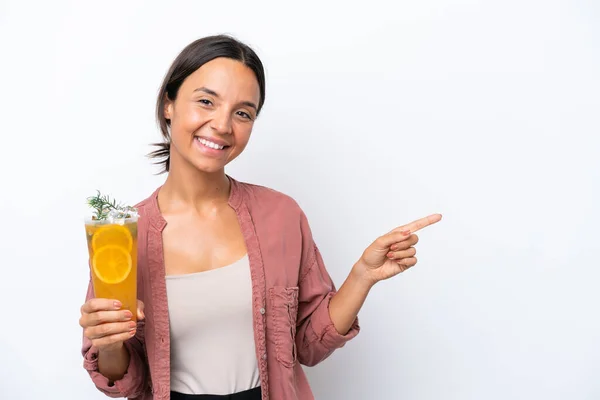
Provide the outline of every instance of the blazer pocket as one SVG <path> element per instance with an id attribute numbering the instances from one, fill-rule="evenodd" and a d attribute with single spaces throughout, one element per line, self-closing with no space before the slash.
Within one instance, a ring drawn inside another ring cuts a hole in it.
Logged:
<path id="1" fill-rule="evenodd" d="M 294 367 L 297 362 L 296 335 L 296 327 L 298 308 L 298 287 L 287 287 L 277 286 L 269 289 L 270 294 L 271 308 L 270 317 L 273 322 L 277 360 L 283 365 L 289 368 Z"/>

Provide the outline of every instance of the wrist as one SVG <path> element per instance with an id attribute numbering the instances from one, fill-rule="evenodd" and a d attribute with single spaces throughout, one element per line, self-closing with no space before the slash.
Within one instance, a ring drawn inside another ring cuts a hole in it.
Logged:
<path id="1" fill-rule="evenodd" d="M 118 342 L 103 347 L 98 349 L 98 353 L 101 354 L 109 356 L 116 354 L 120 354 L 123 350 L 125 346 L 124 347 L 124 342 Z"/>
<path id="2" fill-rule="evenodd" d="M 99 350 L 98 359 L 98 372 L 110 381 L 114 382 L 123 378 L 129 367 L 130 359 L 130 355 L 127 349 L 122 342 L 119 342 Z"/>
<path id="3" fill-rule="evenodd" d="M 355 283 L 357 285 L 368 291 L 372 288 L 377 281 L 372 276 L 370 273 L 370 269 L 360 259 L 353 267 L 349 278 L 353 280 Z"/>

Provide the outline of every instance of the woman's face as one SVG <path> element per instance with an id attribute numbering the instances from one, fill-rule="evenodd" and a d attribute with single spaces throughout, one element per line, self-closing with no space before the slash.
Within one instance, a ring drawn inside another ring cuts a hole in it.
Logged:
<path id="1" fill-rule="evenodd" d="M 211 173 L 220 171 L 243 151 L 249 140 L 255 118 L 260 97 L 259 85 L 253 71 L 238 61 L 226 58 L 217 58 L 205 64 L 185 79 L 180 88 L 175 101 L 167 101 L 165 108 L 165 117 L 171 121 L 171 166 L 178 164 L 182 161 L 190 164 L 200 171 Z"/>

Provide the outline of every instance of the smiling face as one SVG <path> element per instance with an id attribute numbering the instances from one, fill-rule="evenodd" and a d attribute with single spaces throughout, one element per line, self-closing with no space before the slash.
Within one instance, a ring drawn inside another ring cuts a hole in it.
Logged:
<path id="1" fill-rule="evenodd" d="M 170 120 L 171 142 L 171 170 L 178 165 L 190 165 L 200 171 L 208 173 L 219 172 L 242 152 L 248 143 L 256 116 L 260 97 L 259 84 L 253 71 L 239 61 L 226 58 L 217 58 L 205 64 L 186 78 L 180 87 L 175 100 L 167 100 L 164 111 L 165 117 Z"/>

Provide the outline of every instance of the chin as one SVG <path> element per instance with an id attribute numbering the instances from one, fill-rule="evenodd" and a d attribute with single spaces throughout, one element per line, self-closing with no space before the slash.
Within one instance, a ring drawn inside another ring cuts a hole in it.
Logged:
<path id="1" fill-rule="evenodd" d="M 210 174 L 222 172 L 227 164 L 235 157 L 231 157 L 235 154 L 224 154 L 220 157 L 212 157 L 199 154 L 196 151 L 185 154 L 177 154 L 179 155 L 172 154 L 171 161 L 171 165 L 175 164 L 175 158 L 179 159 L 178 160 L 177 164 L 181 165 L 184 169 L 193 170 L 206 174 Z"/>
<path id="2" fill-rule="evenodd" d="M 197 171 L 210 174 L 219 172 L 223 170 L 227 163 L 219 162 L 214 162 L 217 160 L 211 160 L 207 162 L 207 160 L 192 160 L 191 164 Z"/>

